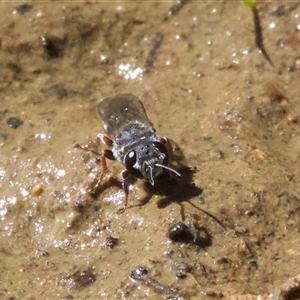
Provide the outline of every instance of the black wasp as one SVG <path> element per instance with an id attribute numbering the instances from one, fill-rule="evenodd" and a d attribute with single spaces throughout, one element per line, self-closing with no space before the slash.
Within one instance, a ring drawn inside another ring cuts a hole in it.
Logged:
<path id="1" fill-rule="evenodd" d="M 103 143 L 111 147 L 111 151 L 107 149 L 102 151 L 101 159 L 104 170 L 107 169 L 105 159 L 117 160 L 125 166 L 125 170 L 121 171 L 122 185 L 125 192 L 125 204 L 124 211 L 127 207 L 128 203 L 128 190 L 127 179 L 131 176 L 143 179 L 149 182 L 153 185 L 155 184 L 155 179 L 165 170 L 175 173 L 179 177 L 182 175 L 168 165 L 173 158 L 172 148 L 168 139 L 158 135 L 153 127 L 146 114 L 145 109 L 141 101 L 135 96 L 131 94 L 119 94 L 111 98 L 106 98 L 101 101 L 98 106 L 98 112 L 103 121 L 103 126 L 107 134 L 98 134 L 97 138 L 92 144 L 92 146 L 98 146 Z M 83 146 L 75 145 L 78 147 L 88 151 L 91 145 Z"/>

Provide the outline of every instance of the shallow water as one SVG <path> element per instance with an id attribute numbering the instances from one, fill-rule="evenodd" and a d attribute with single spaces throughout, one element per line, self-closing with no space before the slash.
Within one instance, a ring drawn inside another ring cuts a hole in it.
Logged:
<path id="1" fill-rule="evenodd" d="M 56 3 L 29 2 L 32 8 L 15 11 L 16 3 L 1 3 L 0 49 L 0 81 L 1 102 L 0 117 L 0 259 L 2 267 L 0 289 L 1 299 L 152 299 L 203 299 L 223 297 L 237 299 L 243 294 L 277 296 L 286 279 L 300 274 L 299 255 L 299 138 L 299 52 L 300 5 L 296 4 L 283 5 L 276 3 L 261 4 L 259 8 L 265 47 L 274 64 L 270 64 L 256 47 L 251 10 L 242 4 L 233 2 L 189 2 L 173 15 L 167 15 L 174 2 L 160 2 L 141 4 L 136 2 L 90 3 Z M 130 187 L 130 207 L 122 214 L 118 214 L 124 195 L 116 179 L 122 168 L 117 162 L 108 162 L 110 173 L 106 175 L 95 198 L 89 192 L 103 172 L 95 155 L 73 148 L 74 143 L 86 144 L 104 130 L 96 111 L 97 103 L 103 98 L 125 92 L 138 96 L 144 104 L 148 115 L 160 135 L 170 137 L 180 146 L 190 167 L 196 169 L 190 184 L 181 185 L 169 178 L 162 178 L 154 189 L 137 180 Z M 198 226 L 201 243 L 174 243 L 166 235 L 171 224 L 192 221 Z M 131 272 L 142 266 L 149 273 L 133 280 Z M 117 238 L 119 242 L 111 248 L 106 244 L 109 236 Z M 148 58 L 153 66 L 143 70 Z"/>

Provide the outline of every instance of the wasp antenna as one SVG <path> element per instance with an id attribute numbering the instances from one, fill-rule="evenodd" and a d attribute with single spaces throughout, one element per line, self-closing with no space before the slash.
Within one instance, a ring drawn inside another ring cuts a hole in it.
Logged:
<path id="1" fill-rule="evenodd" d="M 152 175 L 153 171 L 152 173 L 152 167 L 150 166 L 147 167 L 148 172 L 146 172 L 150 174 L 148 175 L 149 179 L 148 179 L 152 186 L 154 186 L 153 173 Z"/>
<path id="2" fill-rule="evenodd" d="M 155 166 L 157 166 L 168 170 L 174 173 L 179 177 L 181 177 L 181 174 L 172 168 L 161 164 L 156 163 Z"/>

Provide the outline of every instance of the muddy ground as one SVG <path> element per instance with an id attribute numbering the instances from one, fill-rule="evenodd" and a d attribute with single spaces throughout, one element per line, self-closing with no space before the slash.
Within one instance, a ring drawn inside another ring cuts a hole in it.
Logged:
<path id="1" fill-rule="evenodd" d="M 211 299 L 220 298 L 243 299 L 245 294 L 277 299 L 282 286 L 289 278 L 300 274 L 299 255 L 300 169 L 298 165 L 300 140 L 299 116 L 300 38 L 300 5 L 293 3 L 267 2 L 258 5 L 265 48 L 271 61 L 256 47 L 252 11 L 241 3 L 226 1 L 188 2 L 182 7 L 174 7 L 175 1 L 161 1 L 145 3 L 123 1 L 94 4 L 88 1 L 79 3 L 53 2 L 1 3 L 0 36 L 0 145 L 1 149 L 0 164 L 0 299 L 22 299 Z M 152 122 L 160 135 L 170 137 L 181 147 L 191 171 L 184 171 L 184 181 L 178 182 L 166 174 L 154 188 L 140 181 L 130 183 L 129 208 L 122 214 L 117 213 L 123 204 L 124 195 L 117 180 L 122 166 L 115 162 L 108 161 L 108 171 L 95 192 L 94 187 L 103 170 L 98 162 L 100 156 L 73 148 L 74 143 L 86 144 L 104 130 L 96 109 L 99 100 L 119 93 L 132 93 L 141 99 Z M 178 241 L 171 241 L 166 235 L 173 224 Z"/>

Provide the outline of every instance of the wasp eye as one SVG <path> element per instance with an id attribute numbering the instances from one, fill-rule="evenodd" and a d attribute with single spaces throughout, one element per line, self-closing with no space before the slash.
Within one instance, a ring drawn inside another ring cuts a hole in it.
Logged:
<path id="1" fill-rule="evenodd" d="M 139 166 L 135 166 L 137 162 L 137 157 L 136 152 L 137 151 L 133 150 L 126 155 L 125 160 L 125 166 L 128 173 L 134 176 L 139 178 L 143 178 L 143 177 L 138 167 Z"/>
<path id="2" fill-rule="evenodd" d="M 126 155 L 125 160 L 125 165 L 126 169 L 127 169 L 131 170 L 135 164 L 137 159 L 136 156 L 136 151 L 132 150 L 134 151 L 131 151 Z"/>

